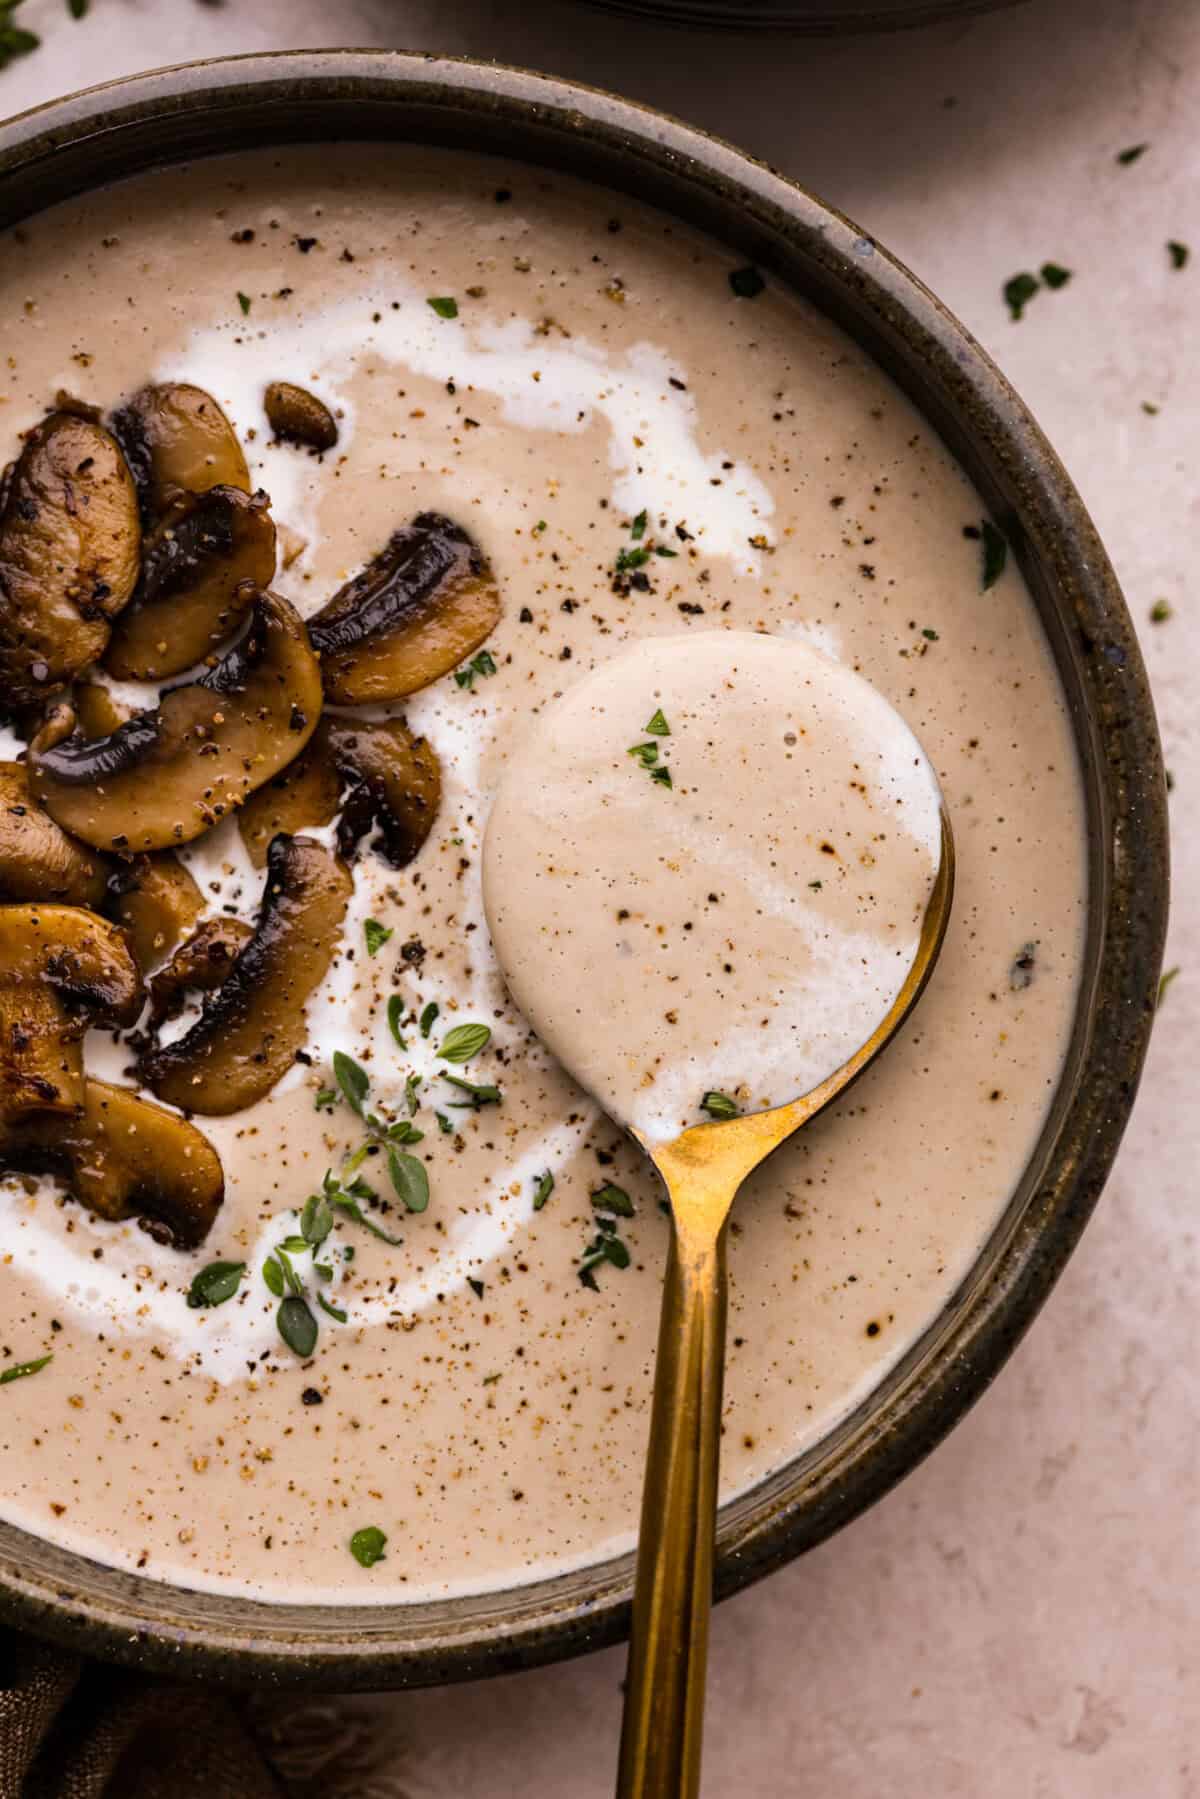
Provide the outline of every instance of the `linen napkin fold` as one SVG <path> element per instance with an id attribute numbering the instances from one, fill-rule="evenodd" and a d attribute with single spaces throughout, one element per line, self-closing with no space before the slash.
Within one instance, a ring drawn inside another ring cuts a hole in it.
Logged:
<path id="1" fill-rule="evenodd" d="M 187 1687 L 94 1663 L 11 1632 L 0 1630 L 0 1799 L 286 1799 L 287 1790 L 265 1758 L 250 1727 L 246 1702 L 216 1690 Z"/>

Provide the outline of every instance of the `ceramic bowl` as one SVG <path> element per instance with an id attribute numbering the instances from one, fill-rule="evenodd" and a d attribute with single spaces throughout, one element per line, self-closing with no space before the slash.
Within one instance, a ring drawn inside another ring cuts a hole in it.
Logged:
<path id="1" fill-rule="evenodd" d="M 828 1439 L 722 1510 L 717 1588 L 725 1596 L 812 1547 L 875 1501 L 932 1449 L 987 1386 L 1045 1300 L 1099 1195 L 1131 1107 L 1152 1020 L 1167 904 L 1165 784 L 1154 715 L 1136 639 L 1113 574 L 1079 497 L 1028 411 L 961 325 L 870 236 L 805 192 L 723 143 L 624 100 L 531 74 L 477 63 L 389 53 L 301 53 L 210 62 L 138 77 L 61 100 L 0 126 L 0 227 L 119 177 L 185 158 L 254 146 L 353 139 L 475 147 L 597 180 L 700 226 L 808 297 L 876 358 L 920 407 L 962 463 L 1013 547 L 1043 618 L 1068 698 L 1088 797 L 1091 893 L 1085 969 L 1069 1054 L 1049 1118 L 1011 1204 L 953 1299 L 900 1365 Z M 0 1619 L 101 1656 L 189 1677 L 347 1689 L 433 1683 L 519 1669 L 613 1642 L 627 1630 L 632 1574 L 630 1557 L 508 1591 L 407 1607 L 280 1606 L 194 1593 L 101 1566 L 0 1524 Z"/>

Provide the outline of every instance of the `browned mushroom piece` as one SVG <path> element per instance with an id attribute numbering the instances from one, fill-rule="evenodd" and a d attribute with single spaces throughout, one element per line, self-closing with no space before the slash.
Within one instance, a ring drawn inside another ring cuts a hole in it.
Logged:
<path id="1" fill-rule="evenodd" d="M 199 1245 L 208 1234 L 224 1199 L 224 1177 L 218 1153 L 199 1130 L 182 1118 L 129 1091 L 89 1077 L 80 1112 L 0 1126 L 0 1164 L 11 1169 L 60 1175 L 74 1197 L 96 1215 L 114 1222 L 135 1216 L 152 1237 L 187 1249 Z"/>
<path id="2" fill-rule="evenodd" d="M 0 905 L 0 1129 L 33 1114 L 79 1112 L 85 1099 L 81 1039 L 90 1024 L 131 1026 L 141 1011 L 144 996 L 141 979 L 122 931 L 88 910 L 66 905 Z"/>
<path id="3" fill-rule="evenodd" d="M 79 682 L 73 689 L 71 703 L 74 713 L 74 722 L 63 735 L 70 735 L 70 730 L 77 727 L 84 737 L 91 739 L 107 736 L 113 732 L 131 716 L 130 709 L 116 700 L 110 690 L 97 682 Z"/>
<path id="4" fill-rule="evenodd" d="M 230 486 L 249 493 L 251 484 L 244 454 L 231 424 L 215 399 L 205 391 L 186 382 L 146 386 L 114 414 L 110 423 L 132 470 L 146 522 L 154 521 L 179 493 L 201 494 L 216 486 Z"/>
<path id="5" fill-rule="evenodd" d="M 362 572 L 343 587 L 309 623 L 310 640 L 321 656 L 325 694 L 331 702 L 349 705 L 394 700 L 415 692 L 447 673 L 483 643 L 501 615 L 500 595 L 489 565 L 466 531 L 436 513 L 422 513 L 392 536 L 388 544 Z"/>
<path id="6" fill-rule="evenodd" d="M 352 859 L 361 840 L 374 827 L 379 832 L 374 847 L 381 857 L 395 867 L 405 867 L 421 849 L 431 829 L 440 803 L 441 779 L 437 756 L 427 739 L 414 736 L 401 719 L 367 723 L 326 713 L 303 755 L 253 796 L 239 816 L 239 828 L 253 863 L 261 868 L 274 835 L 327 825 L 340 812 L 337 835 L 341 856 Z"/>
<path id="7" fill-rule="evenodd" d="M 327 451 L 337 444 L 339 435 L 337 423 L 331 411 L 318 397 L 302 387 L 285 380 L 269 383 L 265 391 L 264 406 L 267 417 L 277 438 L 320 452 Z"/>
<path id="8" fill-rule="evenodd" d="M 172 953 L 200 916 L 206 903 L 191 873 L 171 852 L 138 856 L 117 868 L 108 880 L 109 910 L 126 932 L 136 962 L 145 976 Z"/>
<path id="9" fill-rule="evenodd" d="M 30 793 L 27 769 L 23 763 L 0 761 L 0 903 L 57 901 L 68 905 L 98 908 L 104 897 L 109 868 L 98 855 L 64 831 L 42 808 Z"/>
<path id="10" fill-rule="evenodd" d="M 62 687 L 102 653 L 109 639 L 110 621 L 131 597 L 138 577 L 141 535 L 136 494 L 128 467 L 114 438 L 98 424 L 66 413 L 53 413 L 30 434 L 6 482 L 0 521 L 0 703 L 10 710 L 37 704 Z"/>
<path id="11" fill-rule="evenodd" d="M 58 823 L 94 847 L 130 854 L 189 842 L 219 822 L 300 753 L 316 726 L 321 708 L 320 672 L 303 625 L 291 604 L 270 592 L 257 598 L 247 633 L 203 678 L 167 691 L 157 709 L 134 715 L 107 737 L 88 741 L 79 733 L 61 741 L 51 729 L 35 738 L 30 750 L 31 788 Z"/>
<path id="12" fill-rule="evenodd" d="M 144 541 L 142 578 L 132 601 L 117 622 L 103 661 L 109 672 L 120 679 L 160 680 L 181 673 L 213 653 L 234 631 L 250 605 L 274 577 L 276 562 L 275 531 L 264 492 L 249 496 L 234 486 L 217 486 L 200 495 L 181 496 Z"/>
<path id="13" fill-rule="evenodd" d="M 255 931 L 220 988 L 205 1001 L 201 1018 L 175 1043 L 150 1048 L 139 1067 L 145 1083 L 162 1099 L 187 1111 L 218 1116 L 236 1112 L 262 1099 L 293 1064 L 307 1037 L 305 1005 L 331 965 L 353 884 L 343 862 L 311 838 L 281 836 L 272 843 L 267 860 L 268 879 Z"/>
<path id="14" fill-rule="evenodd" d="M 150 982 L 151 1006 L 147 1025 L 153 1030 L 180 1011 L 188 992 L 212 992 L 227 979 L 237 957 L 254 935 L 253 928 L 242 920 L 228 917 L 216 917 L 203 921 Z"/>

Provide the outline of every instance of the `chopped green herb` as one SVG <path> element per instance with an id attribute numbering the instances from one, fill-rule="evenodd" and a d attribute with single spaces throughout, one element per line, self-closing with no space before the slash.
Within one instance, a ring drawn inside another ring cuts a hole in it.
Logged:
<path id="1" fill-rule="evenodd" d="M 293 1294 L 285 1298 L 279 1306 L 276 1316 L 277 1328 L 282 1339 L 295 1354 L 302 1359 L 310 1357 L 315 1349 L 318 1333 L 317 1321 L 304 1298 Z"/>
<path id="2" fill-rule="evenodd" d="M 453 320 L 458 317 L 458 307 L 456 299 L 449 297 L 429 297 L 427 303 L 441 319 Z"/>
<path id="3" fill-rule="evenodd" d="M 501 1374 L 497 1372 L 484 1377 L 482 1385 L 489 1386 L 496 1384 L 501 1379 Z"/>
<path id="4" fill-rule="evenodd" d="M 89 12 L 90 0 L 68 0 L 68 8 L 71 18 L 77 21 L 83 19 Z"/>
<path id="5" fill-rule="evenodd" d="M 422 1038 L 428 1039 L 433 1025 L 440 1013 L 440 1007 L 437 1002 L 429 1002 L 423 1009 L 420 1016 L 419 1027 Z"/>
<path id="6" fill-rule="evenodd" d="M 402 1246 L 403 1238 L 391 1235 L 375 1223 L 362 1209 L 355 1198 L 347 1191 L 339 1190 L 329 1195 L 331 1205 L 380 1240 L 393 1247 Z"/>
<path id="7" fill-rule="evenodd" d="M 356 1114 L 362 1115 L 364 1101 L 369 1090 L 370 1080 L 366 1070 L 345 1052 L 335 1050 L 332 1060 L 333 1072 L 341 1091 Z"/>
<path id="8" fill-rule="evenodd" d="M 659 754 L 659 747 L 657 743 L 651 741 L 630 746 L 627 750 L 628 755 L 637 759 L 643 768 L 650 769 L 657 763 Z"/>
<path id="9" fill-rule="evenodd" d="M 1182 270 L 1188 263 L 1190 256 L 1190 249 L 1188 245 L 1178 240 L 1168 240 L 1166 247 L 1174 270 Z"/>
<path id="10" fill-rule="evenodd" d="M 188 1290 L 187 1303 L 191 1309 L 214 1306 L 224 1303 L 235 1295 L 238 1290 L 245 1267 L 245 1262 L 215 1261 L 199 1271 L 194 1277 Z"/>
<path id="11" fill-rule="evenodd" d="M 656 710 L 648 723 L 644 726 L 644 730 L 648 735 L 659 736 L 667 736 L 671 734 L 668 722 L 661 708 Z"/>
<path id="12" fill-rule="evenodd" d="M 730 287 L 736 297 L 743 299 L 752 299 L 757 297 L 764 291 L 766 284 L 763 277 L 756 267 L 749 265 L 730 271 L 728 278 Z"/>
<path id="13" fill-rule="evenodd" d="M 1071 280 L 1073 271 L 1054 262 L 1045 262 L 1039 271 L 1042 281 L 1046 287 L 1052 290 L 1059 290 Z"/>
<path id="14" fill-rule="evenodd" d="M 473 1277 L 468 1277 L 468 1283 L 477 1298 L 483 1299 L 485 1291 L 485 1284 L 483 1281 Z"/>
<path id="15" fill-rule="evenodd" d="M 237 299 L 243 315 L 249 315 L 252 303 L 250 297 L 239 290 L 237 294 Z"/>
<path id="16" fill-rule="evenodd" d="M 822 891 L 823 884 L 820 879 L 809 880 L 808 886 L 810 890 L 818 892 Z"/>
<path id="17" fill-rule="evenodd" d="M 1162 1007 L 1168 989 L 1178 976 L 1181 971 L 1179 966 L 1174 966 L 1162 974 L 1158 985 L 1156 1003 L 1156 1009 Z"/>
<path id="18" fill-rule="evenodd" d="M 552 1172 L 546 1171 L 538 1177 L 533 1195 L 533 1211 L 541 1211 L 555 1189 L 555 1179 Z"/>
<path id="19" fill-rule="evenodd" d="M 1006 538 L 990 520 L 983 519 L 980 528 L 983 547 L 982 590 L 986 591 L 992 587 L 1004 572 L 1007 563 L 1008 547 Z"/>
<path id="20" fill-rule="evenodd" d="M 290 1239 L 276 1246 L 274 1252 L 275 1258 L 280 1265 L 286 1286 L 293 1295 L 301 1297 L 303 1293 L 303 1285 L 298 1276 L 291 1261 L 288 1246 Z M 298 1243 L 298 1254 L 307 1249 L 307 1245 L 302 1238 L 293 1241 L 293 1248 Z"/>
<path id="21" fill-rule="evenodd" d="M 489 651 L 484 650 L 477 653 L 465 665 L 454 672 L 454 679 L 459 688 L 471 689 L 477 676 L 489 677 L 496 674 L 497 666 L 493 657 Z"/>
<path id="22" fill-rule="evenodd" d="M 634 518 L 630 527 L 630 536 L 636 540 L 642 538 L 645 532 L 648 520 L 647 509 L 642 509 Z"/>
<path id="23" fill-rule="evenodd" d="M 388 1168 L 393 1187 L 409 1212 L 420 1213 L 427 1209 L 429 1202 L 429 1182 L 426 1167 L 420 1159 L 404 1152 L 391 1150 L 388 1155 Z"/>
<path id="24" fill-rule="evenodd" d="M 670 769 L 664 765 L 650 770 L 652 780 L 668 788 L 673 788 L 673 782 Z"/>
<path id="25" fill-rule="evenodd" d="M 317 1276 L 323 1281 L 328 1282 L 332 1280 L 334 1271 L 331 1265 L 324 1263 L 313 1262 L 313 1269 Z"/>
<path id="26" fill-rule="evenodd" d="M 300 1219 L 301 1236 L 305 1244 L 314 1247 L 319 1246 L 329 1235 L 333 1227 L 334 1219 L 327 1197 L 323 1194 L 312 1194 L 305 1202 Z"/>
<path id="27" fill-rule="evenodd" d="M 937 631 L 930 628 L 923 628 L 921 634 L 924 639 L 930 642 L 935 642 L 939 640 L 939 635 Z"/>
<path id="28" fill-rule="evenodd" d="M 411 1144 L 424 1140 L 424 1133 L 413 1126 L 409 1120 L 402 1120 L 388 1126 L 385 1133 L 387 1140 L 392 1143 Z"/>
<path id="29" fill-rule="evenodd" d="M 1147 141 L 1123 149 L 1115 155 L 1115 161 L 1122 166 L 1129 166 L 1138 161 L 1150 146 Z"/>
<path id="30" fill-rule="evenodd" d="M 678 552 L 672 548 L 664 545 L 654 545 L 654 553 L 657 557 L 672 559 L 678 557 Z"/>
<path id="31" fill-rule="evenodd" d="M 389 999 L 387 1007 L 387 1019 L 389 1030 L 397 1046 L 402 1050 L 407 1047 L 400 1028 L 403 1019 L 405 1004 L 403 996 L 394 993 Z"/>
<path id="32" fill-rule="evenodd" d="M 352 1535 L 349 1545 L 350 1551 L 356 1561 L 365 1569 L 369 1569 L 382 1559 L 387 1541 L 385 1533 L 375 1525 L 359 1529 Z"/>
<path id="33" fill-rule="evenodd" d="M 1158 599 L 1153 604 L 1149 612 L 1150 621 L 1155 624 L 1165 623 L 1172 615 L 1172 608 L 1166 599 Z"/>
<path id="34" fill-rule="evenodd" d="M 444 1038 L 437 1053 L 441 1059 L 458 1064 L 465 1064 L 486 1047 L 492 1036 L 490 1027 L 480 1023 L 467 1023 L 453 1027 Z"/>
<path id="35" fill-rule="evenodd" d="M 1003 295 L 1013 321 L 1018 321 L 1022 318 L 1025 308 L 1038 291 L 1039 283 L 1036 277 L 1029 271 L 1022 271 L 1012 277 L 1004 284 Z"/>
<path id="36" fill-rule="evenodd" d="M 368 955 L 373 956 L 387 943 L 394 933 L 392 929 L 387 928 L 374 918 L 368 918 L 364 925 L 364 934 Z"/>
<path id="37" fill-rule="evenodd" d="M 435 1111 L 435 1115 L 440 1131 L 444 1134 L 453 1134 L 455 1127 L 452 1120 L 444 1113 L 440 1111 Z"/>
<path id="38" fill-rule="evenodd" d="M 277 1298 L 282 1299 L 285 1291 L 285 1285 L 282 1267 L 272 1254 L 266 1258 L 262 1266 L 262 1276 L 270 1292 Z"/>
<path id="39" fill-rule="evenodd" d="M 322 1088 L 317 1092 L 314 1103 L 316 1111 L 332 1111 L 338 1102 L 338 1094 L 335 1088 Z"/>
<path id="40" fill-rule="evenodd" d="M 612 1183 L 606 1183 L 589 1196 L 594 1209 L 625 1217 L 635 1216 L 633 1203 L 626 1191 Z"/>
<path id="41" fill-rule="evenodd" d="M 704 1094 L 699 1108 L 706 1111 L 713 1120 L 729 1119 L 739 1115 L 739 1107 L 731 1097 L 717 1090 L 710 1090 Z"/>
<path id="42" fill-rule="evenodd" d="M 39 1372 L 53 1360 L 53 1354 L 48 1354 L 39 1358 L 23 1363 L 13 1364 L 0 1371 L 0 1385 L 9 1384 L 23 1378 L 29 1377 Z M 0 56 L 4 55 L 4 42 L 0 26 Z M 0 68 L 4 65 L 0 60 Z"/>
<path id="43" fill-rule="evenodd" d="M 531 535 L 539 537 L 543 535 L 548 527 L 547 521 L 543 519 L 539 519 L 531 529 Z"/>
<path id="44" fill-rule="evenodd" d="M 346 1323 L 348 1319 L 348 1314 L 325 1299 L 324 1295 L 317 1293 L 317 1302 L 323 1312 L 341 1323 Z"/>
<path id="45" fill-rule="evenodd" d="M 306 1253 L 310 1246 L 306 1238 L 298 1234 L 292 1234 L 282 1240 L 278 1248 L 286 1255 Z"/>
<path id="46" fill-rule="evenodd" d="M 622 574 L 641 568 L 648 562 L 650 555 L 650 549 L 640 546 L 634 549 L 622 548 L 618 551 L 615 563 L 615 573 Z"/>
<path id="47" fill-rule="evenodd" d="M 607 1231 L 601 1229 L 584 1251 L 577 1268 L 577 1274 L 581 1284 L 594 1291 L 599 1291 L 593 1270 L 604 1262 L 620 1269 L 628 1268 L 631 1259 L 628 1249 L 615 1233 L 614 1228 Z"/>
<path id="48" fill-rule="evenodd" d="M 452 1109 L 478 1109 L 489 1104 L 502 1104 L 502 1092 L 494 1085 L 476 1085 L 463 1078 L 443 1072 L 440 1078 L 470 1096 L 466 1102 L 451 1102 Z"/>
<path id="49" fill-rule="evenodd" d="M 418 1095 L 423 1077 L 415 1073 L 410 1073 L 406 1079 L 405 1086 L 405 1103 L 410 1117 L 415 1115 L 420 1103 Z"/>

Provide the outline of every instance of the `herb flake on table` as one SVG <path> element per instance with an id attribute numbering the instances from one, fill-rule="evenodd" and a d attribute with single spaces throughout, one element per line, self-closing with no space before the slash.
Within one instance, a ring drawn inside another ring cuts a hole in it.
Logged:
<path id="1" fill-rule="evenodd" d="M 192 1309 L 216 1306 L 226 1302 L 237 1294 L 245 1268 L 245 1263 L 218 1260 L 207 1265 L 194 1276 L 187 1293 L 187 1306 Z"/>
<path id="2" fill-rule="evenodd" d="M 370 1569 L 383 1558 L 388 1538 L 378 1526 L 367 1526 L 355 1531 L 349 1542 L 350 1553 L 363 1569 Z"/>
<path id="3" fill-rule="evenodd" d="M 427 303 L 439 318 L 446 320 L 455 320 L 458 316 L 458 305 L 455 298 L 448 296 L 432 296 L 427 298 Z"/>
<path id="4" fill-rule="evenodd" d="M 243 292 L 238 291 L 237 296 L 237 300 L 243 315 L 248 316 L 251 310 L 251 298 Z"/>
<path id="5" fill-rule="evenodd" d="M 1059 290 L 1072 279 L 1073 271 L 1053 261 L 1046 261 L 1039 271 L 1042 283 L 1051 290 Z"/>
<path id="6" fill-rule="evenodd" d="M 1127 147 L 1116 153 L 1114 161 L 1120 166 L 1127 167 L 1137 162 L 1149 148 L 1149 142 L 1142 142 L 1137 144 Z"/>
<path id="7" fill-rule="evenodd" d="M 662 709 L 658 707 L 649 721 L 643 728 L 648 735 L 659 736 L 667 736 L 671 735 L 669 724 Z"/>
<path id="8" fill-rule="evenodd" d="M 0 1387 L 37 1374 L 55 1358 L 50 1353 L 34 1360 L 9 1366 L 0 1371 Z M 0 52 L 3 47 L 3 39 L 0 37 Z"/>
<path id="9" fill-rule="evenodd" d="M 1178 240 L 1168 240 L 1166 247 L 1170 260 L 1172 269 L 1178 271 L 1186 267 L 1190 257 L 1190 246 Z"/>
<path id="10" fill-rule="evenodd" d="M 12 61 L 37 49 L 41 41 L 36 33 L 14 23 L 13 15 L 24 0 L 0 0 L 0 69 L 7 67 Z"/>
<path id="11" fill-rule="evenodd" d="M 1171 618 L 1173 610 L 1169 602 L 1164 599 L 1158 599 L 1152 605 L 1149 611 L 1150 622 L 1157 625 L 1167 622 Z"/>
<path id="12" fill-rule="evenodd" d="M 1007 280 L 1003 287 L 1003 297 L 1014 322 L 1020 321 L 1028 304 L 1039 290 L 1040 284 L 1036 276 L 1031 271 L 1022 271 Z"/>

